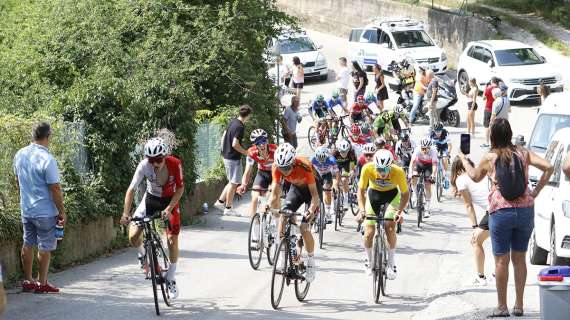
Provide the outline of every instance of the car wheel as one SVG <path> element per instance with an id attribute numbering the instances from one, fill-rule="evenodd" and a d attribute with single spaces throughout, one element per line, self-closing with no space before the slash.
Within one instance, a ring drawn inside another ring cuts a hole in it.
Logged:
<path id="1" fill-rule="evenodd" d="M 550 242 L 550 251 L 548 255 L 548 257 L 549 265 L 554 266 L 569 265 L 570 267 L 570 258 L 566 258 L 558 257 L 556 250 L 556 240 L 555 227 L 555 223 L 553 222 L 551 227 Z"/>
<path id="2" fill-rule="evenodd" d="M 326 81 L 328 78 L 328 73 L 322 76 L 320 76 L 320 80 L 322 81 Z"/>
<path id="3" fill-rule="evenodd" d="M 529 249 L 530 263 L 534 265 L 545 265 L 547 262 L 548 255 L 548 251 L 541 248 L 537 245 L 535 233 L 536 229 L 532 232 L 529 244 Z"/>
<path id="4" fill-rule="evenodd" d="M 469 79 L 468 75 L 466 71 L 461 71 L 458 76 L 459 90 L 460 88 L 461 93 L 465 95 L 468 93 L 469 89 Z"/>

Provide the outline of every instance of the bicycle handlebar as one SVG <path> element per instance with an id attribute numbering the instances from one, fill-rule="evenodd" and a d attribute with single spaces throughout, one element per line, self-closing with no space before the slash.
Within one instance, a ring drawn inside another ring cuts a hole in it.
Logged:
<path id="1" fill-rule="evenodd" d="M 291 210 L 281 210 L 280 213 L 281 214 L 286 217 L 301 216 L 302 216 L 302 214 Z"/>
<path id="2" fill-rule="evenodd" d="M 129 220 L 132 222 L 141 222 L 148 223 L 152 221 L 162 217 L 162 212 L 158 212 L 151 216 L 141 217 L 133 217 Z"/>

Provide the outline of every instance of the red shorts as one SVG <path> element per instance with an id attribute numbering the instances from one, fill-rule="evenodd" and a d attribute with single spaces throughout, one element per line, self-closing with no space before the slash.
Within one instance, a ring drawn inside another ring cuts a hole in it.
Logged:
<path id="1" fill-rule="evenodd" d="M 171 216 L 169 220 L 169 225 L 167 229 L 166 230 L 167 235 L 179 235 L 180 231 L 181 220 L 180 215 L 180 211 L 179 204 L 177 204 L 174 208 L 172 212 Z"/>

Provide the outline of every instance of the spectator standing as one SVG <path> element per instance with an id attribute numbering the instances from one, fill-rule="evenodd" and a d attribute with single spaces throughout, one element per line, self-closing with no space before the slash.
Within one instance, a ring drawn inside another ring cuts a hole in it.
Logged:
<path id="1" fill-rule="evenodd" d="M 304 68 L 302 63 L 301 62 L 299 57 L 295 56 L 292 58 L 293 64 L 292 77 L 293 87 L 296 91 L 295 90 L 295 95 L 299 97 L 300 100 L 301 98 L 301 92 L 303 88 L 304 84 Z"/>
<path id="2" fill-rule="evenodd" d="M 428 101 L 429 116 L 430 122 L 430 127 L 433 128 L 435 124 L 439 122 L 439 118 L 437 108 L 438 93 L 439 81 L 437 77 L 435 77 L 435 73 L 431 69 L 426 72 L 426 76 L 429 82 L 427 87 L 425 96 Z"/>
<path id="3" fill-rule="evenodd" d="M 485 254 L 483 246 L 484 241 L 489 238 L 488 207 L 489 182 L 486 177 L 477 183 L 472 180 L 466 172 L 461 159 L 457 156 L 452 164 L 451 175 L 451 183 L 455 196 L 460 196 L 463 200 L 467 214 L 473 230 L 471 241 L 474 251 L 476 268 L 477 274 L 473 281 L 474 285 L 486 286 L 487 282 L 484 268 L 485 264 Z M 475 206 L 479 207 L 481 219 L 477 218 Z M 471 160 L 467 159 L 471 166 L 474 166 Z"/>
<path id="4" fill-rule="evenodd" d="M 492 77 L 491 81 L 487 85 L 484 91 L 483 96 L 483 100 L 485 101 L 484 118 L 483 122 L 485 130 L 485 143 L 480 146 L 484 148 L 489 148 L 490 128 L 490 122 L 492 110 L 494 99 L 492 92 L 492 90 L 498 87 L 499 81 L 497 77 Z"/>
<path id="5" fill-rule="evenodd" d="M 63 203 L 63 199 L 56 160 L 48 151 L 52 132 L 49 124 L 45 122 L 40 122 L 33 125 L 32 135 L 33 143 L 19 150 L 14 157 L 14 170 L 19 188 L 23 229 L 23 244 L 21 255 L 24 274 L 24 280 L 22 284 L 23 291 L 41 293 L 58 293 L 59 289 L 49 284 L 47 278 L 51 256 L 51 252 L 57 248 L 57 241 L 55 235 L 56 224 L 65 222 L 65 215 Z M 33 254 L 36 245 L 38 249 L 39 270 L 38 283 L 32 276 Z"/>
<path id="6" fill-rule="evenodd" d="M 425 69 L 421 67 L 418 67 L 419 82 L 417 80 L 414 87 L 413 100 L 413 106 L 410 115 L 410 120 L 413 124 L 416 120 L 416 116 L 418 109 L 422 107 L 423 99 L 426 93 L 427 87 L 429 83 Z"/>
<path id="7" fill-rule="evenodd" d="M 338 86 L 340 95 L 343 102 L 343 107 L 347 107 L 348 103 L 347 99 L 348 91 L 349 81 L 351 74 L 351 72 L 347 65 L 347 59 L 344 57 L 340 57 L 339 60 L 340 67 L 337 74 L 336 79 L 338 82 Z"/>
<path id="8" fill-rule="evenodd" d="M 502 118 L 508 120 L 510 111 L 511 110 L 510 103 L 507 97 L 503 95 L 503 94 L 500 88 L 495 88 L 492 92 L 494 99 L 490 121 L 491 125 L 497 119 Z"/>
<path id="9" fill-rule="evenodd" d="M 550 90 L 548 86 L 541 82 L 538 87 L 537 89 L 537 93 L 539 94 L 541 102 L 541 105 L 543 105 L 545 101 L 545 100 L 550 94 Z"/>
<path id="10" fill-rule="evenodd" d="M 380 111 L 384 111 L 384 100 L 387 100 L 389 98 L 388 93 L 387 83 L 385 81 L 383 72 L 382 68 L 379 64 L 375 64 L 373 70 L 376 84 L 374 92 L 375 92 L 378 102 L 378 106 Z"/>
<path id="11" fill-rule="evenodd" d="M 478 93 L 479 92 L 476 80 L 475 78 L 470 78 L 469 85 L 470 89 L 467 94 L 467 107 L 468 111 L 467 116 L 467 129 L 468 133 L 470 133 L 472 137 L 475 135 L 475 113 L 478 107 L 477 103 Z"/>
<path id="12" fill-rule="evenodd" d="M 357 97 L 360 96 L 364 96 L 366 88 L 368 84 L 368 80 L 366 72 L 364 72 L 360 66 L 357 61 L 352 61 L 352 80 L 355 90 L 354 98 L 354 102 L 356 102 Z"/>
<path id="13" fill-rule="evenodd" d="M 491 190 L 489 196 L 489 227 L 492 243 L 492 248 L 495 260 L 496 285 L 498 297 L 498 305 L 490 317 L 506 317 L 510 315 L 507 305 L 507 290 L 509 274 L 509 262 L 513 263 L 516 297 L 513 314 L 517 316 L 523 316 L 523 298 L 527 273 L 527 269 L 525 257 L 530 236 L 534 227 L 534 200 L 548 181 L 553 171 L 552 165 L 547 161 L 528 149 L 512 144 L 512 129 L 507 119 L 499 118 L 491 124 L 491 150 L 483 156 L 482 160 L 476 168 L 472 166 L 463 153 L 459 155 L 470 178 L 479 183 L 487 174 L 491 181 Z M 529 164 L 543 171 L 542 175 L 534 189 L 530 190 L 527 183 Z"/>
<path id="14" fill-rule="evenodd" d="M 276 60 L 275 72 L 275 76 L 277 81 L 277 86 L 282 86 L 289 87 L 291 79 L 291 71 L 289 67 L 284 63 L 283 58 L 280 54 Z"/>
<path id="15" fill-rule="evenodd" d="M 237 188 L 241 182 L 243 171 L 241 160 L 242 155 L 247 156 L 247 150 L 242 147 L 242 141 L 245 129 L 244 125 L 250 117 L 252 110 L 248 105 L 242 105 L 239 109 L 239 116 L 231 121 L 223 135 L 222 144 L 222 154 L 228 182 L 218 199 L 218 204 L 225 205 L 224 215 L 236 215 L 232 208 L 234 196 Z"/>
<path id="16" fill-rule="evenodd" d="M 301 122 L 302 118 L 299 114 L 298 111 L 300 103 L 300 99 L 296 96 L 292 96 L 291 101 L 291 105 L 286 108 L 284 112 L 282 124 L 282 132 L 285 142 L 290 143 L 293 147 L 297 148 L 298 144 L 297 138 L 296 131 L 297 124 Z"/>

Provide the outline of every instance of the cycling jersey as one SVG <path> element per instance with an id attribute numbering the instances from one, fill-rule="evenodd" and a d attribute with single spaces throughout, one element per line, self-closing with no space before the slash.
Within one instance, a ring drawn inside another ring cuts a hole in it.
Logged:
<path id="1" fill-rule="evenodd" d="M 448 149 L 449 138 L 449 134 L 447 130 L 443 129 L 442 133 L 438 138 L 434 130 L 432 130 L 430 134 L 430 138 L 434 143 L 438 151 L 443 151 Z"/>
<path id="2" fill-rule="evenodd" d="M 254 145 L 247 150 L 247 156 L 246 160 L 249 165 L 253 165 L 254 163 L 258 163 L 258 169 L 264 171 L 271 171 L 272 165 L 274 161 L 274 155 L 276 148 L 277 150 L 277 145 L 273 144 L 268 144 L 267 146 L 268 150 L 268 154 L 267 158 L 263 158 L 261 154 L 258 149 L 258 147 Z"/>
<path id="3" fill-rule="evenodd" d="M 359 189 L 365 189 L 369 188 L 379 191 L 389 191 L 398 188 L 403 193 L 408 192 L 408 188 L 407 181 L 404 170 L 400 167 L 392 164 L 390 172 L 386 178 L 381 178 L 376 168 L 374 163 L 370 162 L 365 165 L 362 169 L 358 185 Z"/>
<path id="4" fill-rule="evenodd" d="M 432 147 L 430 149 L 428 153 L 426 154 L 422 153 L 421 148 L 417 147 L 414 152 L 412 158 L 411 163 L 417 162 L 423 164 L 436 164 L 438 160 L 438 158 L 436 150 Z"/>
<path id="5" fill-rule="evenodd" d="M 359 136 L 357 140 L 354 140 L 353 136 L 351 134 L 349 138 L 351 144 L 361 145 L 365 145 L 363 144 L 369 143 L 369 139 L 368 139 L 362 135 Z"/>
<path id="6" fill-rule="evenodd" d="M 305 185 L 314 184 L 316 181 L 315 177 L 315 173 L 312 167 L 311 163 L 308 158 L 302 157 L 296 157 L 294 162 L 292 171 L 288 176 L 284 176 L 275 164 L 274 164 L 272 168 L 272 172 L 273 184 L 279 183 L 284 180 L 294 185 L 305 186 Z"/>
<path id="7" fill-rule="evenodd" d="M 331 97 L 327 102 L 327 105 L 329 109 L 333 109 L 334 107 L 338 105 L 342 106 L 343 105 L 342 99 L 341 101 L 340 97 L 339 97 L 335 99 Z"/>
<path id="8" fill-rule="evenodd" d="M 352 106 L 350 110 L 351 115 L 356 115 L 361 114 L 366 110 L 370 111 L 367 104 L 366 103 L 361 105 L 360 103 L 356 102 L 352 105 Z"/>
<path id="9" fill-rule="evenodd" d="M 323 162 L 322 163 L 317 160 L 315 155 L 311 158 L 311 162 L 316 172 L 322 177 L 327 174 L 331 174 L 335 175 L 338 171 L 338 165 L 336 159 L 332 156 L 327 157 L 327 159 Z"/>
<path id="10" fill-rule="evenodd" d="M 395 151 L 396 155 L 400 157 L 404 155 L 412 155 L 416 147 L 416 143 L 412 140 L 411 139 L 406 143 L 405 143 L 401 140 L 398 141 L 396 145 Z"/>
<path id="11" fill-rule="evenodd" d="M 357 158 L 354 150 L 351 149 L 347 154 L 346 157 L 342 157 L 341 153 L 337 150 L 333 153 L 333 157 L 335 157 L 339 170 L 344 170 L 345 172 L 349 172 L 350 168 L 350 163 L 352 163 L 356 164 L 357 160 Z"/>
<path id="12" fill-rule="evenodd" d="M 379 115 L 375 120 L 373 124 L 373 127 L 376 132 L 381 135 L 385 134 L 390 133 L 390 129 L 393 129 L 393 119 L 391 116 L 390 120 L 386 121 L 382 116 L 383 115 Z"/>
<path id="13" fill-rule="evenodd" d="M 318 101 L 314 101 L 311 103 L 310 110 L 314 113 L 320 118 L 325 117 L 329 108 L 329 107 L 326 102 L 319 103 Z"/>
<path id="14" fill-rule="evenodd" d="M 373 104 L 371 103 L 377 104 L 378 100 L 376 96 L 369 96 L 371 97 L 366 97 L 365 99 L 365 103 L 368 104 Z"/>
<path id="15" fill-rule="evenodd" d="M 172 197 L 178 188 L 184 187 L 181 161 L 173 156 L 167 156 L 164 160 L 168 175 L 166 182 L 162 185 L 159 184 L 153 165 L 149 163 L 148 158 L 142 160 L 137 167 L 130 185 L 131 190 L 135 190 L 145 177 L 147 181 L 147 192 L 158 197 Z"/>

